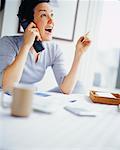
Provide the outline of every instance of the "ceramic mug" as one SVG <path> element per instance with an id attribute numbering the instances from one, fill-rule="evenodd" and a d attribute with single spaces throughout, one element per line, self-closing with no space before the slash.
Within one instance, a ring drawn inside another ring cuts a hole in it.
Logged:
<path id="1" fill-rule="evenodd" d="M 14 85 L 12 98 L 11 111 L 11 115 L 14 116 L 26 117 L 29 116 L 32 110 L 32 106 L 33 94 L 33 88 L 26 85 L 21 85 L 19 84 L 15 86 Z"/>

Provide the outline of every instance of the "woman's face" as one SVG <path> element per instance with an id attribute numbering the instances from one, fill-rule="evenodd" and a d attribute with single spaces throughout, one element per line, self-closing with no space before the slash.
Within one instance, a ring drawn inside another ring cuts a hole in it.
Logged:
<path id="1" fill-rule="evenodd" d="M 53 27 L 54 27 L 53 16 L 53 10 L 51 9 L 49 4 L 47 3 L 41 3 L 37 5 L 34 10 L 34 22 L 37 26 L 37 27 L 39 30 L 41 37 L 43 41 L 48 41 L 52 39 Z"/>

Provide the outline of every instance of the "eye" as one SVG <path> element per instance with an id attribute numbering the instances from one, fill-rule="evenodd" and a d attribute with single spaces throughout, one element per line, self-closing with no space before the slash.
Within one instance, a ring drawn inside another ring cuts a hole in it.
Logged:
<path id="1" fill-rule="evenodd" d="M 51 15 L 52 19 L 54 16 L 53 12 Z"/>
<path id="2" fill-rule="evenodd" d="M 45 14 L 41 14 L 41 17 L 46 17 L 48 15 Z"/>

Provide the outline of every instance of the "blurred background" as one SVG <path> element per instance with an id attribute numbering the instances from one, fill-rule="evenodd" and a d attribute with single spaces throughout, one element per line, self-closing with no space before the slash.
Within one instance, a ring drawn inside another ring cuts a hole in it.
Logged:
<path id="1" fill-rule="evenodd" d="M 54 36 L 53 40 L 58 43 L 63 51 L 66 62 L 66 65 L 68 72 L 70 68 L 73 60 L 75 50 L 75 46 L 77 41 L 79 37 L 83 35 L 87 32 L 90 32 L 89 36 L 92 41 L 92 45 L 84 55 L 81 60 L 81 62 L 78 77 L 80 81 L 85 87 L 89 88 L 94 87 L 98 87 L 108 89 L 120 89 L 120 18 L 119 20 L 120 12 L 120 0 L 52 0 L 51 4 L 55 12 L 55 19 L 56 27 L 54 32 Z M 18 35 L 23 33 L 18 33 L 19 23 L 17 16 L 18 8 L 21 0 L 0 0 L 0 37 L 7 35 Z M 44 78 L 39 84 L 42 90 L 46 90 L 56 86 L 57 85 L 52 72 L 49 67 Z M 4 4 L 5 1 L 5 6 Z"/>

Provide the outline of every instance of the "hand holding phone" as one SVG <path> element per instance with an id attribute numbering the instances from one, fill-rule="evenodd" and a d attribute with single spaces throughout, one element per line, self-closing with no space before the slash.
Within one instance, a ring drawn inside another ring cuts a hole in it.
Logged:
<path id="1" fill-rule="evenodd" d="M 37 53 L 43 51 L 44 50 L 44 46 L 43 46 L 41 41 L 37 41 L 37 39 L 35 39 L 33 46 Z M 18 15 L 20 23 L 24 30 L 25 30 L 30 23 L 31 21 L 26 20 L 22 20 Z"/>

